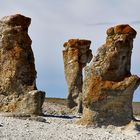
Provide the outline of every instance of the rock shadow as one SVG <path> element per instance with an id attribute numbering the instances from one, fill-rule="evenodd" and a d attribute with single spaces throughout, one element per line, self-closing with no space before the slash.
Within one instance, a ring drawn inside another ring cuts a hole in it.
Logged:
<path id="1" fill-rule="evenodd" d="M 69 119 L 79 118 L 81 117 L 74 116 L 62 115 L 55 115 L 45 114 L 42 116 L 47 117 L 56 118 Z"/>

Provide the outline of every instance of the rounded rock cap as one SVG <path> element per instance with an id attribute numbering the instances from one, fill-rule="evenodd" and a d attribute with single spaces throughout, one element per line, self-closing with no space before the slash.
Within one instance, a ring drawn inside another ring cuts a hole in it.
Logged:
<path id="1" fill-rule="evenodd" d="M 69 41 L 64 43 L 64 47 L 72 47 L 85 46 L 90 46 L 91 42 L 90 40 L 82 39 L 69 39 L 71 40 L 67 40 Z"/>
<path id="2" fill-rule="evenodd" d="M 107 30 L 107 35 L 120 34 L 126 34 L 131 35 L 134 39 L 137 33 L 130 25 L 126 24 L 122 24 L 120 25 L 119 25 L 112 27 Z"/>
<path id="3" fill-rule="evenodd" d="M 21 26 L 25 28 L 26 28 L 30 25 L 31 21 L 31 18 L 27 17 L 24 16 L 19 14 L 14 14 L 16 15 L 7 16 L 3 17 L 0 21 L 11 26 Z"/>

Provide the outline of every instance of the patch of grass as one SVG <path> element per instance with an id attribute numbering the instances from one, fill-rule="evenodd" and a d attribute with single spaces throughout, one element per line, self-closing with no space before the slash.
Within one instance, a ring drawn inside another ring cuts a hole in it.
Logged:
<path id="1" fill-rule="evenodd" d="M 47 97 L 46 99 L 45 97 L 45 102 L 53 103 L 63 105 L 67 105 L 67 99 L 63 98 L 57 98 Z"/>
<path id="2" fill-rule="evenodd" d="M 134 115 L 139 115 L 140 117 L 140 102 L 133 102 L 133 111 Z"/>

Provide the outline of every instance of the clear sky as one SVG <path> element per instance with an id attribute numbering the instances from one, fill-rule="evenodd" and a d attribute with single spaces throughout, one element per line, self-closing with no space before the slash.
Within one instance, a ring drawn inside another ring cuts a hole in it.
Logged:
<path id="1" fill-rule="evenodd" d="M 37 83 L 38 89 L 46 91 L 46 96 L 51 97 L 66 97 L 67 93 L 67 87 L 64 75 L 63 56 L 62 58 L 63 43 L 69 39 L 73 38 L 77 38 L 88 39 L 92 41 L 91 47 L 93 51 L 93 54 L 95 54 L 98 47 L 100 47 L 105 41 L 106 33 L 106 29 L 117 24 L 123 24 L 127 23 L 131 25 L 138 33 L 134 41 L 134 45 L 132 57 L 132 65 L 131 70 L 132 74 L 136 74 L 140 76 L 140 12 L 140 0 L 0 0 L 0 17 L 18 13 L 32 18 L 32 22 L 29 28 L 29 33 L 32 40 L 32 48 L 34 52 L 35 57 L 35 61 L 37 72 Z M 140 88 L 135 92 L 134 97 L 134 101 L 140 101 Z"/>

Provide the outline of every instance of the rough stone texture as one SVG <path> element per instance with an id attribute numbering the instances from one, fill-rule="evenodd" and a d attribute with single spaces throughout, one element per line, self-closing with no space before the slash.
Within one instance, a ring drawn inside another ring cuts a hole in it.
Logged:
<path id="1" fill-rule="evenodd" d="M 131 65 L 131 56 L 133 45 L 133 39 L 136 35 L 136 31 L 128 25 L 117 25 L 119 26 L 112 27 L 107 30 L 107 35 L 106 43 L 99 48 L 96 55 L 93 60 L 89 66 L 85 68 L 85 77 L 83 85 L 83 103 L 84 107 L 83 116 L 77 123 L 80 124 L 89 125 L 93 124 L 100 125 L 124 125 L 130 122 L 133 118 L 132 102 L 133 98 L 133 94 L 135 90 L 140 84 L 140 78 L 135 75 L 131 75 L 130 69 Z"/>
<path id="2" fill-rule="evenodd" d="M 1 19 L 0 22 L 0 112 L 21 112 L 35 114 L 40 114 L 41 112 L 41 107 L 43 103 L 43 99 L 46 93 L 38 91 L 34 92 L 34 90 L 37 90 L 36 85 L 36 73 L 34 61 L 34 56 L 31 48 L 31 44 L 32 42 L 28 34 L 28 26 L 30 25 L 31 19 L 27 17 L 18 14 L 16 15 L 8 16 Z"/>
<path id="3" fill-rule="evenodd" d="M 63 51 L 64 67 L 65 71 L 65 75 L 68 87 L 68 107 L 72 109 L 73 108 L 77 107 L 78 108 L 78 112 L 81 113 L 82 111 L 82 103 L 81 99 L 83 80 L 82 74 L 82 70 L 86 65 L 86 64 L 90 62 L 92 58 L 92 53 L 90 49 L 89 50 L 91 42 L 92 41 L 86 40 L 72 39 L 67 42 L 64 43 L 65 50 Z"/>

